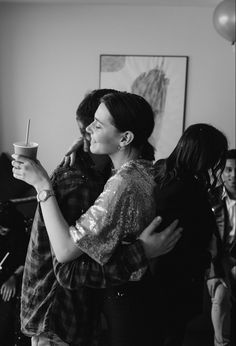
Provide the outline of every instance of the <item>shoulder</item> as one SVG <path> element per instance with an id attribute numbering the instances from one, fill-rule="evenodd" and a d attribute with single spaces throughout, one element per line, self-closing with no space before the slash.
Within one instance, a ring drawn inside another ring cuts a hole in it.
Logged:
<path id="1" fill-rule="evenodd" d="M 190 184 L 186 184 L 185 180 L 178 177 L 176 177 L 167 184 L 163 186 L 161 186 L 157 181 L 156 189 L 156 193 L 158 193 L 160 195 L 169 195 L 169 194 L 173 195 L 178 194 L 181 192 L 183 193 L 186 189 L 187 191 L 187 185 L 189 185 Z"/>
<path id="2" fill-rule="evenodd" d="M 144 160 L 134 160 L 125 164 L 118 170 L 115 173 L 108 181 L 104 189 L 113 190 L 117 194 L 127 193 L 128 192 L 132 194 L 143 193 L 148 190 L 149 191 L 153 191 L 155 185 L 153 167 L 152 163 L 148 161 Z"/>
<path id="3" fill-rule="evenodd" d="M 199 203 L 199 201 L 206 201 L 207 197 L 206 192 L 201 184 L 193 177 L 176 177 L 167 185 L 162 188 L 158 184 L 155 190 L 155 194 L 157 203 L 162 203 L 165 205 L 175 205 L 177 206 L 184 205 L 187 207 L 194 204 L 195 205 Z"/>
<path id="4" fill-rule="evenodd" d="M 138 183 L 141 180 L 154 181 L 154 170 L 152 162 L 145 160 L 140 160 L 133 160 L 127 163 L 120 168 L 117 172 L 118 175 L 125 180 L 127 180 L 134 183 Z M 134 178 L 138 178 L 135 181 Z"/>

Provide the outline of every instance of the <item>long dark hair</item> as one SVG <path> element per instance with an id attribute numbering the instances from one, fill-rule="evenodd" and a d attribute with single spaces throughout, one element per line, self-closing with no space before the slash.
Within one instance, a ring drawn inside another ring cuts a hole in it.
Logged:
<path id="1" fill-rule="evenodd" d="M 119 91 L 115 93 L 109 94 L 101 98 L 101 102 L 104 103 L 107 108 L 112 116 L 115 125 L 118 130 L 122 132 L 128 130 L 134 133 L 134 138 L 131 145 L 136 148 L 140 149 L 140 156 L 144 159 L 154 161 L 154 149 L 152 145 L 148 142 L 148 139 L 151 135 L 153 131 L 154 125 L 154 114 L 152 109 L 149 103 L 142 97 L 138 95 L 126 92 Z"/>
<path id="2" fill-rule="evenodd" d="M 162 186 L 163 186 L 171 182 L 174 178 L 183 176 L 187 174 L 191 174 L 200 180 L 206 187 L 215 186 L 220 177 L 225 165 L 225 158 L 228 146 L 227 138 L 223 133 L 211 125 L 202 123 L 198 123 L 190 126 L 185 130 L 172 153 L 164 160 L 160 160 L 156 165 L 156 181 Z"/>

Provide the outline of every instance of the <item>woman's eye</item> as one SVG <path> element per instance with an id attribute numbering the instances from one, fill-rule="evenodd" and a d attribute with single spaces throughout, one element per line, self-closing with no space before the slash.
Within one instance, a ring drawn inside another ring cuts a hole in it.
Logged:
<path id="1" fill-rule="evenodd" d="M 95 120 L 95 124 L 94 124 L 96 129 L 100 129 L 101 127 L 101 125 L 96 121 Z"/>

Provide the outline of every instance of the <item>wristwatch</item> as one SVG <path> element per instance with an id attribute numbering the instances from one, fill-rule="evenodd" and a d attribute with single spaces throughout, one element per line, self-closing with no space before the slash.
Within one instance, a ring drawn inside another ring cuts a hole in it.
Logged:
<path id="1" fill-rule="evenodd" d="M 37 195 L 37 201 L 40 202 L 45 202 L 49 197 L 54 196 L 55 196 L 55 194 L 53 190 L 44 190 L 40 191 Z"/>

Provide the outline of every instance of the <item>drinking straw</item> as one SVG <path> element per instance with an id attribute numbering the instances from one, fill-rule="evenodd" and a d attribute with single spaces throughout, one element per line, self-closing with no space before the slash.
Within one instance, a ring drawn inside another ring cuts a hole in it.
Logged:
<path id="1" fill-rule="evenodd" d="M 29 134 L 30 124 L 30 119 L 29 118 L 27 125 L 26 134 L 25 143 L 27 147 L 28 145 Z"/>
<path id="2" fill-rule="evenodd" d="M 5 261 L 9 254 L 9 252 L 7 252 L 6 255 L 5 255 L 0 263 L 0 267 L 2 267 L 2 265 Z"/>

